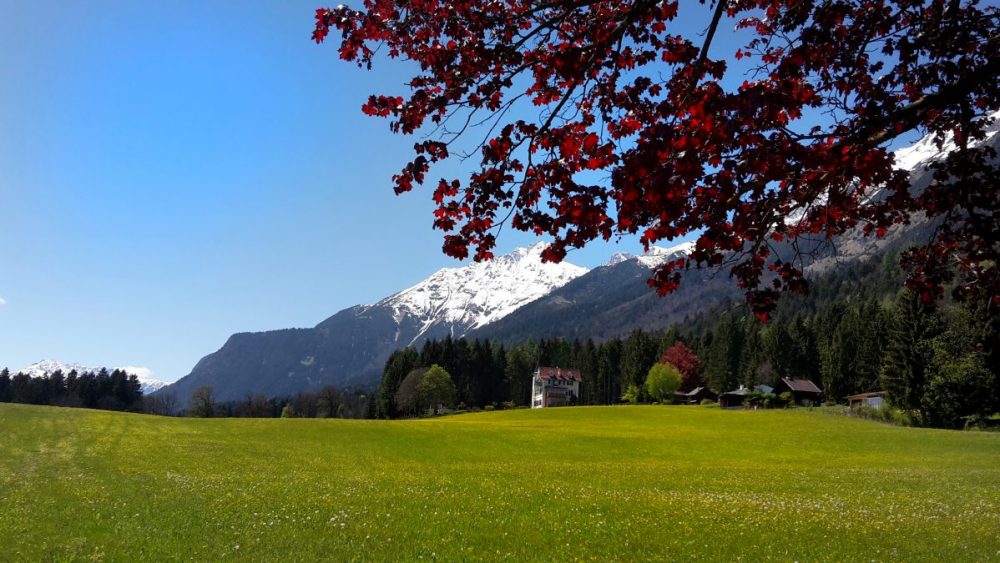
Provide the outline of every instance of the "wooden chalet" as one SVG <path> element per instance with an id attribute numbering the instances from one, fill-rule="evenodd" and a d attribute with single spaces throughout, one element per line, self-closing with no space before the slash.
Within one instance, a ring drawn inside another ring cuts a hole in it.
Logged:
<path id="1" fill-rule="evenodd" d="M 540 367 L 533 373 L 532 388 L 532 408 L 542 408 L 575 404 L 579 396 L 579 388 L 582 377 L 579 370 L 563 369 L 556 367 Z"/>
<path id="2" fill-rule="evenodd" d="M 821 404 L 822 390 L 815 385 L 811 380 L 806 379 L 786 378 L 782 378 L 773 392 L 779 395 L 787 392 L 791 394 L 793 403 L 804 406 L 812 406 Z"/>

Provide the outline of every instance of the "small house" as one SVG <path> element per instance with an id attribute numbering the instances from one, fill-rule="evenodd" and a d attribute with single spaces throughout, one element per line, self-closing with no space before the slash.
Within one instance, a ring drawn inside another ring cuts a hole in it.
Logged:
<path id="1" fill-rule="evenodd" d="M 556 367 L 540 367 L 533 373 L 532 390 L 532 408 L 542 408 L 575 404 L 579 396 L 579 388 L 582 378 L 579 370 L 563 369 Z"/>
<path id="2" fill-rule="evenodd" d="M 736 390 L 723 393 L 719 396 L 719 403 L 722 408 L 734 408 L 743 406 L 749 391 L 745 386 L 742 385 Z"/>
<path id="3" fill-rule="evenodd" d="M 884 405 L 886 392 L 884 391 L 879 391 L 877 392 L 871 392 L 852 395 L 847 397 L 848 403 L 850 408 L 854 408 L 862 406 L 878 410 Z"/>
<path id="4" fill-rule="evenodd" d="M 815 385 L 811 380 L 806 379 L 782 378 L 775 389 L 775 393 L 780 395 L 787 392 L 791 394 L 793 403 L 804 406 L 811 406 L 820 404 L 822 395 L 822 390 Z"/>
<path id="5" fill-rule="evenodd" d="M 765 384 L 757 384 L 752 390 L 758 392 L 765 394 L 770 394 L 774 393 L 774 389 L 770 386 Z"/>
<path id="6" fill-rule="evenodd" d="M 718 400 L 718 395 L 705 387 L 697 387 L 689 392 L 679 392 L 675 393 L 677 401 L 683 404 L 700 404 L 703 400 L 707 399 L 714 402 Z"/>

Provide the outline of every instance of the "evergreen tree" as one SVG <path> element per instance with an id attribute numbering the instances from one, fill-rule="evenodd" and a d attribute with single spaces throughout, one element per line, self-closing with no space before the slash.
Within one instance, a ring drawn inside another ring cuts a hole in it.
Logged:
<path id="1" fill-rule="evenodd" d="M 893 311 L 886 351 L 881 369 L 880 380 L 887 393 L 888 400 L 897 407 L 908 410 L 915 410 L 920 408 L 927 381 L 927 369 L 929 358 L 927 340 L 936 335 L 938 322 L 933 306 L 921 302 L 918 295 L 908 290 L 903 290 L 897 297 Z"/>
<path id="2" fill-rule="evenodd" d="M 626 388 L 632 386 L 640 391 L 640 400 L 645 397 L 645 379 L 649 370 L 658 360 L 657 352 L 659 343 L 648 334 L 639 330 L 634 330 L 623 343 L 621 366 L 622 386 Z"/>
<path id="3" fill-rule="evenodd" d="M 509 349 L 504 374 L 510 398 L 515 404 L 523 406 L 530 405 L 531 399 L 531 381 L 534 370 L 538 367 L 536 346 L 533 341 L 529 340 Z"/>
<path id="4" fill-rule="evenodd" d="M 7 368 L 3 368 L 0 372 L 0 402 L 11 402 L 11 380 L 9 371 Z"/>
<path id="5" fill-rule="evenodd" d="M 436 343 L 428 340 L 419 356 L 414 348 L 408 347 L 393 353 L 387 360 L 380 385 L 375 394 L 374 417 L 379 418 L 395 418 L 400 414 L 396 404 L 396 395 L 402 381 L 411 371 L 417 367 L 422 360 L 423 355 L 436 347 Z"/>

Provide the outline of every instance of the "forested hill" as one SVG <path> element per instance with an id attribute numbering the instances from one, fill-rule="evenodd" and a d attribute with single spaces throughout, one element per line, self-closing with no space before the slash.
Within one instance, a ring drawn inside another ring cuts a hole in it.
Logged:
<path id="1" fill-rule="evenodd" d="M 961 426 L 967 416 L 985 416 L 1000 409 L 997 370 L 1000 322 L 987 306 L 962 306 L 946 302 L 939 306 L 925 304 L 902 286 L 902 274 L 898 266 L 898 252 L 890 252 L 877 259 L 854 262 L 815 277 L 809 296 L 784 299 L 768 324 L 762 323 L 737 300 L 722 304 L 661 331 L 634 330 L 623 336 L 605 339 L 553 337 L 523 340 L 512 345 L 486 340 L 447 339 L 426 342 L 421 349 L 398 350 L 387 363 L 374 410 L 377 416 L 398 416 L 396 402 L 401 382 L 411 370 L 439 363 L 454 377 L 460 402 L 476 408 L 505 403 L 528 405 L 531 373 L 540 364 L 578 369 L 584 374 L 579 401 L 584 404 L 613 404 L 629 398 L 644 401 L 645 378 L 651 367 L 661 360 L 666 350 L 680 343 L 696 357 L 697 373 L 684 375 L 687 386 L 705 385 L 718 392 L 764 383 L 773 386 L 784 377 L 811 379 L 822 388 L 827 401 L 840 402 L 849 394 L 886 389 L 895 405 L 918 423 L 946 427 Z"/>

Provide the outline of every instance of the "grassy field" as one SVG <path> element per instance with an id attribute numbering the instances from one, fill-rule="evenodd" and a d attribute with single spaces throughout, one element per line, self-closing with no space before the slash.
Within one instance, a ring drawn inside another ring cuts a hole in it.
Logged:
<path id="1" fill-rule="evenodd" d="M 627 559 L 924 560 L 981 561 L 1000 559 L 1000 434 L 900 428 L 809 411 L 729 412 L 699 407 L 598 407 L 486 413 L 418 421 L 264 420 L 198 420 L 0 404 L 0 560 L 273 559 L 296 560 Z"/>

